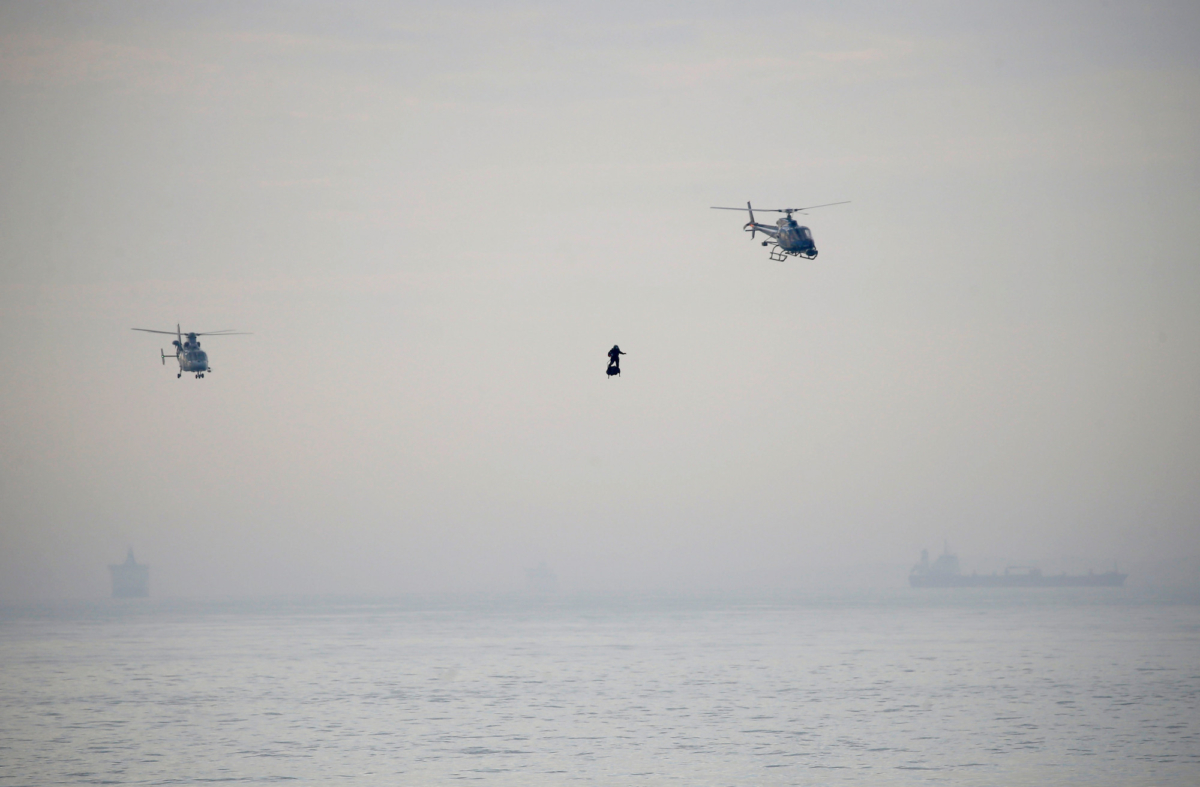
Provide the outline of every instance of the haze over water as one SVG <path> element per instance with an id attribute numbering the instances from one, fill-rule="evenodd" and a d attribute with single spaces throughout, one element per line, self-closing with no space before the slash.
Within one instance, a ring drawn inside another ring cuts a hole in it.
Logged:
<path id="1" fill-rule="evenodd" d="M 0 577 L 0 599 L 95 598 L 107 594 L 106 566 L 133 549 L 154 571 L 154 593 L 167 596 L 512 591 L 544 560 L 570 591 L 793 589 L 855 576 L 894 587 L 921 551 L 949 540 L 969 571 L 1035 563 L 1047 570 L 1132 569 L 1132 584 L 1200 585 L 1200 321 L 1200 158 L 1200 13 L 1194 3 L 1037 4 L 696 3 L 72 3 L 0 6 Z M 815 261 L 771 262 L 734 213 L 708 209 L 752 200 L 761 210 L 851 200 L 804 216 L 821 254 Z M 156 362 L 168 339 L 129 328 L 174 329 L 236 329 L 254 335 L 203 339 L 214 372 L 197 381 Z M 619 380 L 603 374 L 612 344 L 626 351 Z"/>

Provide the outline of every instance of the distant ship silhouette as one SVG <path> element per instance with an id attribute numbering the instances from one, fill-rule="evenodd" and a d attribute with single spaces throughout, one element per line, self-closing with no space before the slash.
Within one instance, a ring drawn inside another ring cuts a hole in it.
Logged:
<path id="1" fill-rule="evenodd" d="M 112 597 L 117 598 L 131 598 L 148 597 L 149 566 L 136 562 L 132 548 L 130 547 L 124 564 L 108 565 L 112 576 Z"/>
<path id="2" fill-rule="evenodd" d="M 1043 575 L 1040 569 L 1011 566 L 1005 569 L 1004 574 L 981 575 L 977 574 L 965 575 L 960 573 L 958 558 L 947 550 L 931 564 L 927 550 L 922 550 L 921 561 L 914 566 L 909 575 L 910 585 L 915 588 L 942 587 L 1077 587 L 1122 586 L 1128 575 L 1120 573 L 1115 570 L 1098 574 L 1089 571 L 1088 575 Z"/>

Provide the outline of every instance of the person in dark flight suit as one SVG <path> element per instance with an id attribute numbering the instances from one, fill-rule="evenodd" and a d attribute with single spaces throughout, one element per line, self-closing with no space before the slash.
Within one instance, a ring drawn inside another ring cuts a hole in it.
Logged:
<path id="1" fill-rule="evenodd" d="M 626 354 L 620 350 L 618 345 L 614 345 L 612 349 L 608 352 L 608 356 L 610 359 L 609 368 L 614 368 L 619 371 L 620 368 L 619 363 L 619 356 Z"/>

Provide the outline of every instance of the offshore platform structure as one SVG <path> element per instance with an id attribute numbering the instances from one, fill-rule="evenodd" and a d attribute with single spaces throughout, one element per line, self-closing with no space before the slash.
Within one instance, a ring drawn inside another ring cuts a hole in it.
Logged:
<path id="1" fill-rule="evenodd" d="M 112 576 L 112 594 L 114 598 L 140 598 L 149 596 L 148 586 L 149 572 L 149 566 L 137 563 L 134 557 L 133 551 L 130 547 L 124 564 L 108 565 Z"/>

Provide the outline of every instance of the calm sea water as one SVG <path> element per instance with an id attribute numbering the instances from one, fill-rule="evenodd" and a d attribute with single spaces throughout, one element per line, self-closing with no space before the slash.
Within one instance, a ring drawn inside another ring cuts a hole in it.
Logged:
<path id="1" fill-rule="evenodd" d="M 1140 601 L 1125 590 L 1092 591 L 906 592 L 888 596 L 767 602 L 664 599 L 418 602 L 117 603 L 75 608 L 9 608 L 0 612 L 0 785 L 275 783 L 422 785 L 465 780 L 500 785 L 848 785 L 1200 785 L 1200 605 Z"/>

